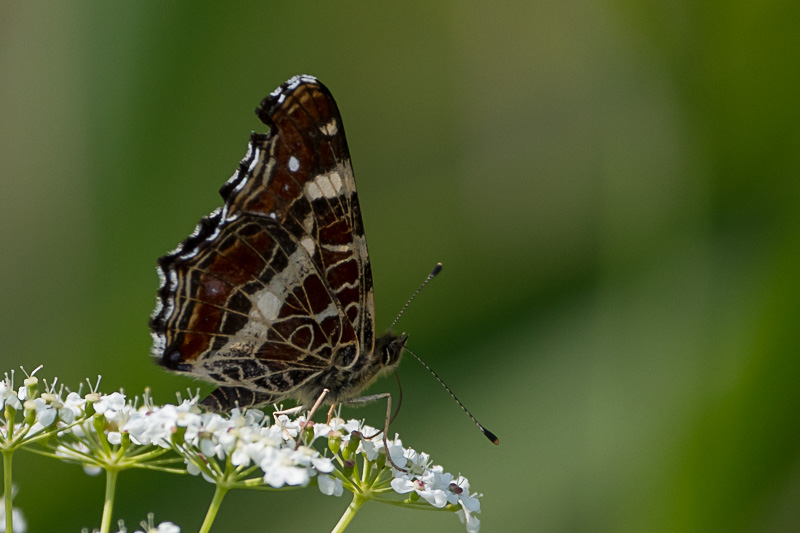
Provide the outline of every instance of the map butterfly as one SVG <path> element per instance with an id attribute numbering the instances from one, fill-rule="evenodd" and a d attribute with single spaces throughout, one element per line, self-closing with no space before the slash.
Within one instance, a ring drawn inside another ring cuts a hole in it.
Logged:
<path id="1" fill-rule="evenodd" d="M 160 286 L 150 324 L 153 341 L 152 355 L 167 369 L 214 383 L 219 387 L 200 403 L 213 410 L 258 406 L 291 398 L 301 405 L 311 406 L 327 388 L 327 404 L 350 402 L 377 377 L 396 368 L 407 337 L 390 333 L 375 339 L 373 281 L 356 188 L 341 116 L 329 89 L 312 76 L 294 76 L 265 98 L 255 112 L 269 130 L 266 134 L 252 133 L 247 151 L 234 175 L 219 189 L 225 205 L 203 218 L 193 233 L 174 250 L 158 259 Z"/>

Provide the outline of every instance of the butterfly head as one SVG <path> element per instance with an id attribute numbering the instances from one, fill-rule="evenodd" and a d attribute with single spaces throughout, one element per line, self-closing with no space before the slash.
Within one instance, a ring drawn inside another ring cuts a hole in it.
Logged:
<path id="1" fill-rule="evenodd" d="M 382 372 L 393 371 L 399 364 L 401 355 L 406 343 L 408 336 L 404 333 L 398 335 L 390 331 L 376 340 L 375 351 Z"/>

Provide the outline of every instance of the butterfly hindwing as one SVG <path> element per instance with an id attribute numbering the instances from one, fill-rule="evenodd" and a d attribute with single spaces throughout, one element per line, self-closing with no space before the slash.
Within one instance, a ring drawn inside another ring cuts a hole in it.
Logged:
<path id="1" fill-rule="evenodd" d="M 194 234 L 158 262 L 162 284 L 151 322 L 154 355 L 165 367 L 216 383 L 228 390 L 240 386 L 256 395 L 258 402 L 276 401 L 285 397 L 305 398 L 316 393 L 318 381 L 330 381 L 332 365 L 364 366 L 371 355 L 374 342 L 374 312 L 372 278 L 351 164 L 340 113 L 329 91 L 313 77 L 293 77 L 264 100 L 256 113 L 271 130 L 265 134 L 252 134 L 247 154 L 230 180 L 220 190 L 226 204 L 200 222 Z"/>

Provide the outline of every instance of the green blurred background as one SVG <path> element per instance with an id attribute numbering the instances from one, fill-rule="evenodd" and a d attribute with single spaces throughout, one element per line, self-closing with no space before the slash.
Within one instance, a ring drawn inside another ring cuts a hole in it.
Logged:
<path id="1" fill-rule="evenodd" d="M 0 25 L 0 254 L 0 369 L 46 365 L 40 375 L 72 385 L 102 373 L 104 390 L 138 394 L 149 385 L 160 402 L 197 383 L 161 371 L 149 358 L 148 318 L 156 297 L 155 259 L 187 236 L 200 218 L 222 203 L 217 192 L 244 154 L 250 129 L 265 130 L 251 111 L 265 95 L 294 73 L 315 74 L 331 88 L 344 115 L 373 265 L 381 331 L 437 260 L 446 268 L 402 319 L 411 343 L 502 442 L 499 448 L 488 444 L 431 376 L 409 357 L 400 368 L 406 403 L 393 427 L 408 445 L 428 452 L 447 470 L 464 473 L 483 496 L 483 531 L 800 531 L 800 33 L 797 1 L 660 2 L 547 0 L 536 2 L 156 2 L 2 2 Z M 73 466 L 18 453 L 16 504 L 27 514 L 31 531 L 72 531 L 99 526 L 104 483 Z M 349 502 L 309 490 L 284 494 L 230 493 L 214 531 L 329 531 Z M 137 472 L 122 475 L 116 515 L 133 527 L 149 510 L 191 532 L 198 528 L 213 488 L 199 479 Z M 463 531 L 455 516 L 367 505 L 349 531 Z M 383 406 L 345 413 L 380 423 Z M 396 390 L 393 380 L 382 380 L 372 390 Z"/>

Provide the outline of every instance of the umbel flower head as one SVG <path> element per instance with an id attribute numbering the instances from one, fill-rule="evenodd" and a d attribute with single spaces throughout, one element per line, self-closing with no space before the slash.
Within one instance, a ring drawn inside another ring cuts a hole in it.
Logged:
<path id="1" fill-rule="evenodd" d="M 259 410 L 235 410 L 229 415 L 200 413 L 193 398 L 176 405 L 142 407 L 127 414 L 119 430 L 137 444 L 171 447 L 183 457 L 189 473 L 201 476 L 208 481 L 228 488 L 275 489 L 315 486 L 324 494 L 338 496 L 347 490 L 360 498 L 415 508 L 429 507 L 457 512 L 471 533 L 478 531 L 480 523 L 476 515 L 480 513 L 479 495 L 470 492 L 468 480 L 462 476 L 454 476 L 432 462 L 428 455 L 403 446 L 399 438 L 390 440 L 384 445 L 382 432 L 357 420 L 333 419 L 327 424 L 308 422 L 303 416 L 291 418 L 285 414 L 276 415 L 273 422 Z M 385 448 L 391 455 L 391 461 L 387 461 Z M 301 432 L 303 444 L 297 445 Z M 391 463 L 401 467 L 404 471 L 395 469 Z M 376 437 L 367 440 L 364 435 Z"/>
<path id="2" fill-rule="evenodd" d="M 31 376 L 16 391 L 9 376 L 0 382 L 0 399 L 3 409 L 1 444 L 7 449 L 27 448 L 40 454 L 79 464 L 89 473 L 106 472 L 106 482 L 113 485 L 119 472 L 132 468 L 196 475 L 215 485 L 215 494 L 201 531 L 208 531 L 225 494 L 231 489 L 292 490 L 315 486 L 325 495 L 340 496 L 347 490 L 354 498 L 333 531 L 343 531 L 364 503 L 374 501 L 409 508 L 442 510 L 456 513 L 470 533 L 479 531 L 480 495 L 470 491 L 470 484 L 465 477 L 446 472 L 426 454 L 404 446 L 398 436 L 385 442 L 382 432 L 359 421 L 334 418 L 324 424 L 280 413 L 269 417 L 259 410 L 234 410 L 228 415 L 200 411 L 196 396 L 177 404 L 155 405 L 149 395 L 131 400 L 120 392 L 101 394 L 96 385 L 85 395 L 56 387 L 57 379 L 40 394 L 37 380 Z"/>

